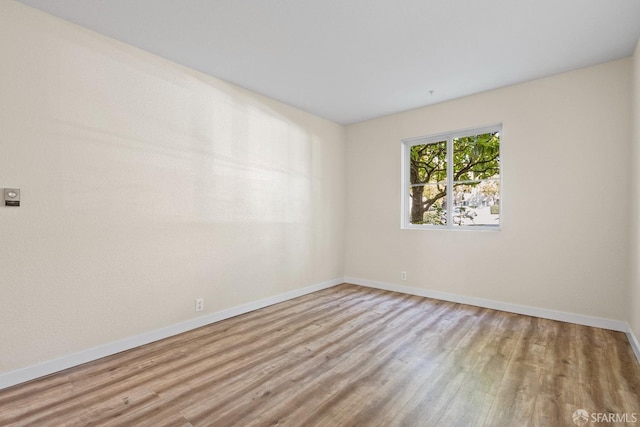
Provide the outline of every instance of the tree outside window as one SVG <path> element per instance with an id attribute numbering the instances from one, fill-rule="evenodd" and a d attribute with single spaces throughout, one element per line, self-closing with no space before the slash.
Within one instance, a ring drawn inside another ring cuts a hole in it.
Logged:
<path id="1" fill-rule="evenodd" d="M 485 128 L 405 141 L 404 146 L 405 194 L 409 198 L 403 202 L 403 220 L 405 225 L 415 228 L 491 227 L 496 229 L 500 224 L 500 126 L 494 126 L 489 128 Z"/>

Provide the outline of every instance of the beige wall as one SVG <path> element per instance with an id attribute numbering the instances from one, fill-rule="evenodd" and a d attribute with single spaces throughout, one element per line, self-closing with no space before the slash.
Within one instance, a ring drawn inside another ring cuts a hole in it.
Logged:
<path id="1" fill-rule="evenodd" d="M 194 318 L 194 298 L 205 297 L 205 314 L 343 276 L 344 270 L 344 128 L 340 126 L 90 32 L 11 1 L 1 1 L 0 14 L 0 187 L 21 187 L 24 205 L 19 208 L 0 208 L 0 373 L 6 372 Z"/>
<path id="2" fill-rule="evenodd" d="M 631 259 L 631 278 L 630 299 L 631 309 L 629 322 L 632 330 L 636 338 L 640 339 L 640 40 L 639 40 L 632 58 L 633 64 L 633 76 L 632 91 L 633 95 L 632 114 L 633 138 L 632 142 L 633 150 L 633 177 L 632 181 L 633 187 L 633 194 L 632 199 L 633 203 L 632 210 L 633 225 Z"/>
<path id="3" fill-rule="evenodd" d="M 630 143 L 630 110 L 631 59 L 621 60 L 353 125 L 347 128 L 347 241 L 346 276 L 361 279 L 548 309 L 626 321 L 629 309 L 627 300 L 628 266 Z M 503 122 L 501 157 L 503 161 L 502 228 L 501 232 L 400 230 L 400 140 L 407 138 L 490 124 Z M 400 281 L 400 271 L 407 271 L 407 281 Z"/>

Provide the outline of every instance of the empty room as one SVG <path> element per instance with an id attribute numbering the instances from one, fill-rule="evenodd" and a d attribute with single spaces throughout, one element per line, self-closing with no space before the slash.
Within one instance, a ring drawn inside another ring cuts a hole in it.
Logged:
<path id="1" fill-rule="evenodd" d="M 506 1 L 351 0 L 0 0 L 0 426 L 640 426 L 640 2 L 633 0 Z"/>

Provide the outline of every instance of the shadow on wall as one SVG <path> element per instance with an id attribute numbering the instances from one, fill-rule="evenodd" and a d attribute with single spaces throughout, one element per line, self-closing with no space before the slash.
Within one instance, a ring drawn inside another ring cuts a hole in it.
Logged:
<path id="1" fill-rule="evenodd" d="M 276 250 L 288 253 L 286 263 L 308 261 L 314 239 L 323 237 L 312 231 L 313 193 L 323 183 L 314 181 L 314 156 L 322 156 L 322 139 L 277 110 L 278 105 L 267 99 L 187 69 L 182 73 L 166 72 L 166 62 L 154 67 L 145 61 L 141 68 L 139 56 L 124 57 L 134 64 L 124 63 L 122 55 L 108 56 L 96 49 L 86 49 L 78 56 L 76 43 L 55 50 L 56 61 L 65 61 L 68 65 L 49 76 L 46 104 L 47 132 L 58 133 L 50 153 L 43 157 L 43 168 L 50 157 L 61 157 L 50 172 L 63 185 L 61 210 L 83 222 L 89 217 L 104 227 L 162 224 L 167 227 L 197 224 L 201 227 L 215 224 L 219 233 L 223 224 L 249 227 L 244 232 L 233 226 L 234 236 L 222 236 L 221 243 L 233 238 L 248 256 L 257 255 L 265 250 Z M 263 224 L 258 236 L 253 235 L 256 224 Z M 150 62 L 163 61 L 151 56 Z"/>
<path id="2" fill-rule="evenodd" d="M 83 75 L 62 77 L 56 86 L 61 93 L 48 97 L 49 111 L 58 117 L 52 128 L 66 147 L 50 147 L 68 153 L 61 168 L 56 171 L 69 188 L 64 193 L 77 210 L 93 210 L 99 206 L 101 215 L 116 217 L 125 205 L 128 217 L 136 216 L 163 221 L 306 223 L 310 215 L 313 143 L 320 143 L 314 135 L 271 109 L 261 106 L 237 89 L 225 90 L 183 77 L 183 85 L 167 84 L 156 76 L 145 76 L 135 94 L 125 87 L 100 81 L 100 75 L 111 78 L 104 65 L 101 73 L 88 78 Z M 74 94 L 72 103 L 66 91 Z"/>
<path id="3" fill-rule="evenodd" d="M 297 265 L 302 272 L 312 261 L 313 256 L 327 249 L 328 238 L 322 233 L 333 225 L 317 226 L 316 212 L 325 209 L 326 173 L 317 169 L 325 167 L 327 153 L 321 124 L 315 118 L 261 96 L 119 43 L 115 45 L 92 33 L 79 38 L 74 28 L 69 38 L 47 40 L 43 68 L 30 63 L 21 64 L 36 86 L 13 111 L 17 134 L 34 136 L 24 142 L 35 155 L 27 166 L 34 169 L 33 176 L 47 176 L 30 191 L 48 213 L 47 241 L 69 241 L 69 248 L 76 248 L 97 265 L 112 256 L 114 262 L 136 257 L 137 271 L 156 263 L 192 263 L 204 253 L 224 265 L 242 256 L 266 258 L 262 270 L 280 281 L 284 265 Z M 241 261 L 233 278 L 242 279 Z M 88 252 L 79 249 L 90 241 L 93 248 Z M 259 260 L 252 267 L 260 271 Z"/>

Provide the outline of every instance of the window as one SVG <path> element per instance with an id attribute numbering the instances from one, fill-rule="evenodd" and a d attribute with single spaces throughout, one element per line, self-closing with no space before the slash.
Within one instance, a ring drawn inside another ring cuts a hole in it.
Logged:
<path id="1" fill-rule="evenodd" d="M 486 229 L 500 229 L 500 190 L 501 186 L 500 173 L 500 139 L 501 125 L 404 140 L 402 144 L 402 164 L 403 168 L 402 189 L 402 227 L 407 228 Z"/>

